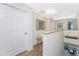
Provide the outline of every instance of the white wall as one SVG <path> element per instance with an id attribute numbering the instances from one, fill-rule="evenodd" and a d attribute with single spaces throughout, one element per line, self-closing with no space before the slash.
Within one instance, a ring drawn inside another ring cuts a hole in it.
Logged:
<path id="1" fill-rule="evenodd" d="M 58 31 L 60 32 L 56 32 L 49 34 L 43 34 L 43 55 L 46 56 L 59 56 L 63 54 L 64 49 L 63 44 L 64 46 L 64 35 L 63 31 Z"/>

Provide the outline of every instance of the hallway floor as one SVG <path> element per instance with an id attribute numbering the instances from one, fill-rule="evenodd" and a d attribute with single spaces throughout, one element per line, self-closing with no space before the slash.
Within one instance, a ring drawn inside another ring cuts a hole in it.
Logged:
<path id="1" fill-rule="evenodd" d="M 17 55 L 18 56 L 42 56 L 42 44 L 38 44 L 33 47 L 35 48 L 29 51 L 25 51 Z"/>

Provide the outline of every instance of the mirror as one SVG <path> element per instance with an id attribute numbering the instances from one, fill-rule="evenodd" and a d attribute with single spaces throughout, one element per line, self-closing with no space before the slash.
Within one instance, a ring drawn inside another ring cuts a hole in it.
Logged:
<path id="1" fill-rule="evenodd" d="M 36 20 L 36 30 L 45 30 L 45 21 L 40 20 Z"/>
<path id="2" fill-rule="evenodd" d="M 77 30 L 77 26 L 75 22 L 68 22 L 68 30 Z"/>
<path id="3" fill-rule="evenodd" d="M 57 23 L 57 30 L 63 30 L 63 23 Z"/>

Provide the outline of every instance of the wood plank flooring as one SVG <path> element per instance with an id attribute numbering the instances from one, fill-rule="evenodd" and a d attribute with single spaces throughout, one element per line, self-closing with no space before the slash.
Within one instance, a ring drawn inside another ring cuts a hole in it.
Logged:
<path id="1" fill-rule="evenodd" d="M 38 44 L 33 47 L 35 48 L 29 51 L 25 51 L 17 55 L 18 56 L 42 56 L 42 43 L 40 44 Z"/>

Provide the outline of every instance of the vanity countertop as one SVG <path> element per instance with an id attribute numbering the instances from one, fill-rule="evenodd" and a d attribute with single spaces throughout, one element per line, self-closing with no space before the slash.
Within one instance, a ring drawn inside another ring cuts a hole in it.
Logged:
<path id="1" fill-rule="evenodd" d="M 66 35 L 65 38 L 74 39 L 76 40 L 79 39 L 78 37 L 74 36 L 70 36 Z"/>

